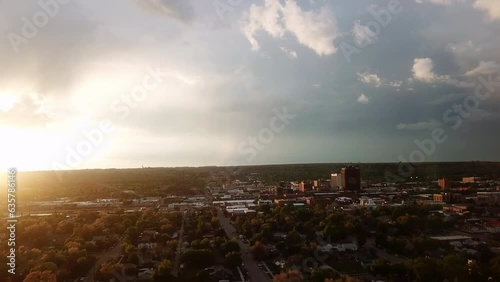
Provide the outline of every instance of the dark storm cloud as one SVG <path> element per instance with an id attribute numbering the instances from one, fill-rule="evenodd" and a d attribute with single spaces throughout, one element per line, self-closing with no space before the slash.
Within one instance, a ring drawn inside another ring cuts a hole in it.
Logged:
<path id="1" fill-rule="evenodd" d="M 0 57 L 3 69 L 0 78 L 0 86 L 8 90 L 15 84 L 25 84 L 33 91 L 49 96 L 61 97 L 62 104 L 77 96 L 75 88 L 90 71 L 88 65 L 96 62 L 123 65 L 158 64 L 170 71 L 178 71 L 181 83 L 169 78 L 123 120 L 113 120 L 118 129 L 117 138 L 129 141 L 120 143 L 113 158 L 119 160 L 127 159 L 131 150 L 136 152 L 129 164 L 143 157 L 159 164 L 163 158 L 174 164 L 188 159 L 194 166 L 198 156 L 201 164 L 220 164 L 230 157 L 245 160 L 237 151 L 238 145 L 267 126 L 275 108 L 285 107 L 298 116 L 251 162 L 259 163 L 313 162 L 318 161 L 396 161 L 399 154 L 407 154 L 415 148 L 414 140 L 428 137 L 433 127 L 444 127 L 449 135 L 446 145 L 438 148 L 432 157 L 436 160 L 454 160 L 464 149 L 463 158 L 500 158 L 500 153 L 494 145 L 500 107 L 497 90 L 488 100 L 480 104 L 477 111 L 456 130 L 450 130 L 450 124 L 443 122 L 443 113 L 473 94 L 478 74 L 492 71 L 500 63 L 499 46 L 500 21 L 491 19 L 486 11 L 474 8 L 474 1 L 450 1 L 445 5 L 435 5 L 440 1 L 402 1 L 403 12 L 391 16 L 391 20 L 370 43 L 347 61 L 340 47 L 343 42 L 355 46 L 354 29 L 376 20 L 367 7 L 387 8 L 387 1 L 297 1 L 287 13 L 286 18 L 305 20 L 308 11 L 318 12 L 324 7 L 330 12 L 314 18 L 313 24 L 321 26 L 315 19 L 332 20 L 337 30 L 334 37 L 323 37 L 322 46 L 335 46 L 336 51 L 320 52 L 311 47 L 314 40 L 293 24 L 281 37 L 271 35 L 274 28 L 284 27 L 282 23 L 266 26 L 264 31 L 253 35 L 258 42 L 258 51 L 252 50 L 244 30 L 246 13 L 251 5 L 247 3 L 234 7 L 226 14 L 227 25 L 216 30 L 198 18 L 217 17 L 213 5 L 194 1 L 136 0 L 126 2 L 110 0 L 110 2 L 86 1 L 71 2 L 28 44 L 22 46 L 21 55 L 15 55 L 7 40 L 0 43 Z M 0 4 L 0 11 L 12 11 L 0 20 L 2 33 L 20 30 L 20 17 L 33 14 L 36 9 L 28 4 L 12 4 L 5 1 Z M 126 94 L 141 80 L 136 81 L 119 80 L 116 90 L 106 91 L 97 87 L 97 96 Z M 124 69 L 117 67 L 103 73 L 104 82 Z M 108 105 L 104 105 L 99 117 L 113 117 Z M 177 152 L 167 150 L 168 140 L 176 140 Z M 138 7 L 166 16 L 156 18 Z M 37 111 L 36 107 L 26 107 L 25 116 Z M 482 147 L 478 135 L 487 137 Z M 125 138 L 132 131 L 135 138 Z M 263 1 L 253 3 L 262 8 Z M 205 12 L 195 17 L 195 11 Z M 193 77 L 198 83 L 189 84 Z M 67 117 L 60 111 L 58 117 Z"/>
<path id="2" fill-rule="evenodd" d="M 0 86 L 7 87 L 15 85 L 29 86 L 33 92 L 48 94 L 68 95 L 71 87 L 79 78 L 83 70 L 82 66 L 98 52 L 91 47 L 94 40 L 97 27 L 94 23 L 90 22 L 80 14 L 77 2 L 72 2 L 60 7 L 59 13 L 49 20 L 47 25 L 38 27 L 33 23 L 33 15 L 44 10 L 35 2 L 28 2 L 16 4 L 16 10 L 12 6 L 7 9 L 5 1 L 1 9 L 4 14 L 4 20 L 10 24 L 0 27 L 2 33 L 6 35 L 0 43 L 0 60 L 2 64 L 3 72 L 0 78 Z M 23 38 L 22 44 L 16 40 L 10 39 L 9 34 L 14 34 Z M 30 34 L 35 34 L 32 38 L 26 37 L 24 30 L 30 30 Z M 27 19 L 36 29 L 29 28 L 23 18 Z"/>

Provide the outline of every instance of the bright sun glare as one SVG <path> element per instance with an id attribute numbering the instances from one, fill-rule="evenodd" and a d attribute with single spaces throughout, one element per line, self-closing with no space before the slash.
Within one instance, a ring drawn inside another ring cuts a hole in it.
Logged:
<path id="1" fill-rule="evenodd" d="M 12 94 L 8 93 L 4 93 L 0 92 L 0 111 L 4 111 L 5 112 L 11 110 L 18 101 L 16 96 Z"/>

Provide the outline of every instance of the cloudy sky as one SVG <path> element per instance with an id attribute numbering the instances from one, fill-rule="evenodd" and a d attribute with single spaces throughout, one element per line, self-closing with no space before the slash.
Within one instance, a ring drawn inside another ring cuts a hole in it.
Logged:
<path id="1" fill-rule="evenodd" d="M 0 169 L 15 166 L 22 170 L 160 166 L 201 166 L 205 165 L 334 162 L 397 162 L 402 159 L 434 161 L 473 160 L 500 160 L 498 137 L 500 121 L 499 81 L 500 61 L 500 2 L 491 0 L 413 0 L 409 1 L 273 0 L 244 1 L 232 0 L 198 1 L 190 0 L 54 0 L 26 1 L 0 0 Z M 424 142 L 438 134 L 440 143 Z M 428 146 L 421 150 L 416 143 L 423 143 Z"/>

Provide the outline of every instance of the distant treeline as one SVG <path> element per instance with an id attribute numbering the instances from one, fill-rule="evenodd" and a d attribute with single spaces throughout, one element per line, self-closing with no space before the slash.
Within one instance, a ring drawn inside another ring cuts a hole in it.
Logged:
<path id="1" fill-rule="evenodd" d="M 361 172 L 361 178 L 370 182 L 380 182 L 391 181 L 390 177 L 405 181 L 435 181 L 439 178 L 445 177 L 451 180 L 461 180 L 462 177 L 472 176 L 494 178 L 500 178 L 500 162 L 482 162 L 475 161 L 471 162 L 448 162 L 407 164 L 401 163 L 342 163 L 320 164 L 300 164 L 280 165 L 246 166 L 228 170 L 238 172 L 237 177 L 251 177 L 264 180 L 268 183 L 277 183 L 280 181 L 292 181 L 324 179 L 329 180 L 331 173 L 339 173 L 343 167 L 350 165 L 359 167 Z"/>
<path id="2" fill-rule="evenodd" d="M 18 172 L 18 195 L 21 200 L 51 200 L 56 198 L 67 197 L 78 200 L 89 200 L 97 198 L 114 197 L 123 197 L 122 191 L 129 190 L 134 191 L 139 196 L 153 196 L 158 195 L 160 190 L 164 193 L 190 195 L 200 193 L 191 188 L 201 189 L 209 175 L 209 171 L 198 168 L 148 168 L 146 169 L 100 169 L 65 171 L 52 171 Z"/>
<path id="3" fill-rule="evenodd" d="M 361 171 L 361 178 L 372 183 L 388 181 L 386 175 L 398 176 L 400 180 L 430 182 L 442 177 L 452 180 L 461 180 L 462 177 L 471 176 L 500 179 L 500 162 L 480 162 L 467 162 L 420 163 L 410 166 L 415 170 L 409 174 L 410 168 L 407 164 L 389 163 L 365 163 L 299 164 L 247 166 L 226 168 L 222 167 L 147 168 L 129 169 L 103 169 L 81 170 L 57 172 L 53 171 L 18 172 L 18 193 L 21 200 L 39 200 L 69 197 L 84 200 L 102 197 L 121 197 L 124 190 L 133 190 L 140 196 L 149 196 L 170 194 L 183 195 L 192 195 L 202 193 L 204 185 L 211 179 L 221 183 L 236 179 L 243 181 L 251 179 L 264 181 L 265 184 L 276 184 L 282 181 L 293 181 L 323 179 L 329 180 L 331 173 L 340 172 L 341 168 L 349 165 L 358 166 Z M 6 186 L 6 174 L 2 172 L 1 177 Z"/>

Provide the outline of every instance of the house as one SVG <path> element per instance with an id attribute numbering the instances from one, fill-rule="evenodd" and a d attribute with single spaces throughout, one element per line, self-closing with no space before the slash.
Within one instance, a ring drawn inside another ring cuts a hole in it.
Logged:
<path id="1" fill-rule="evenodd" d="M 122 273 L 122 277 L 134 277 L 137 275 L 137 271 L 138 269 L 136 264 L 129 263 L 125 263 L 123 264 Z"/>
<path id="2" fill-rule="evenodd" d="M 342 243 L 342 248 L 344 248 L 344 250 L 357 251 L 358 249 L 358 248 L 357 244 L 353 243 L 344 243 L 343 245 Z"/>
<path id="3" fill-rule="evenodd" d="M 478 251 L 471 249 L 464 248 L 462 249 L 458 249 L 459 252 L 470 255 L 475 255 L 479 252 Z"/>
<path id="4" fill-rule="evenodd" d="M 153 268 L 142 268 L 138 270 L 138 280 L 150 281 L 153 279 L 155 272 Z"/>
<path id="5" fill-rule="evenodd" d="M 138 243 L 137 248 L 139 250 L 144 249 L 142 248 L 153 249 L 157 247 L 157 243 L 155 242 L 148 242 L 146 243 Z"/>
<path id="6" fill-rule="evenodd" d="M 97 241 L 95 242 L 100 241 L 104 241 L 108 238 L 104 235 L 101 235 L 97 236 L 93 236 L 92 242 L 93 241 Z"/>
<path id="7" fill-rule="evenodd" d="M 139 252 L 137 253 L 139 260 L 139 265 L 141 265 L 148 264 L 153 262 L 153 254 L 151 251 L 148 251 L 144 252 Z"/>
<path id="8" fill-rule="evenodd" d="M 278 233 L 274 233 L 273 236 L 273 237 L 275 240 L 280 239 L 286 239 L 286 235 L 287 236 L 285 233 L 281 233 L 277 232 Z"/>
<path id="9" fill-rule="evenodd" d="M 286 261 L 282 260 L 278 260 L 280 261 L 275 261 L 275 265 L 281 268 L 284 268 L 286 264 Z"/>
<path id="10" fill-rule="evenodd" d="M 478 242 L 470 239 L 465 241 L 464 240 L 463 245 L 466 245 L 472 247 L 477 247 L 479 244 L 479 242 Z"/>
<path id="11" fill-rule="evenodd" d="M 328 253 L 332 251 L 333 250 L 333 246 L 330 244 L 328 244 L 324 246 L 318 246 L 317 249 L 321 252 L 328 252 Z"/>
<path id="12" fill-rule="evenodd" d="M 371 268 L 375 263 L 375 261 L 373 260 L 362 260 L 361 259 L 360 264 L 363 268 Z"/>
<path id="13" fill-rule="evenodd" d="M 139 238 L 139 242 L 150 242 L 154 240 L 159 233 L 154 230 L 146 230 L 142 232 Z"/>
<path id="14" fill-rule="evenodd" d="M 500 233 L 500 221 L 491 221 L 487 223 L 486 222 L 485 227 L 486 231 L 492 233 Z"/>
<path id="15" fill-rule="evenodd" d="M 330 244 L 326 244 L 326 245 L 320 247 L 319 245 L 317 248 L 318 250 L 322 252 L 327 252 L 329 253 L 333 251 L 344 252 L 346 251 L 346 249 L 343 245 L 333 244 L 335 245 Z"/>
<path id="16" fill-rule="evenodd" d="M 226 268 L 222 267 L 209 267 L 211 268 L 206 268 L 205 271 L 208 272 L 210 278 L 214 279 L 219 280 L 233 279 L 233 272 L 230 270 Z"/>
<path id="17" fill-rule="evenodd" d="M 84 243 L 89 244 L 96 246 L 97 246 L 97 242 L 100 241 L 102 242 L 103 241 L 107 240 L 107 237 L 103 235 L 98 235 L 100 236 L 93 236 L 92 240 L 91 241 L 87 241 Z"/>

